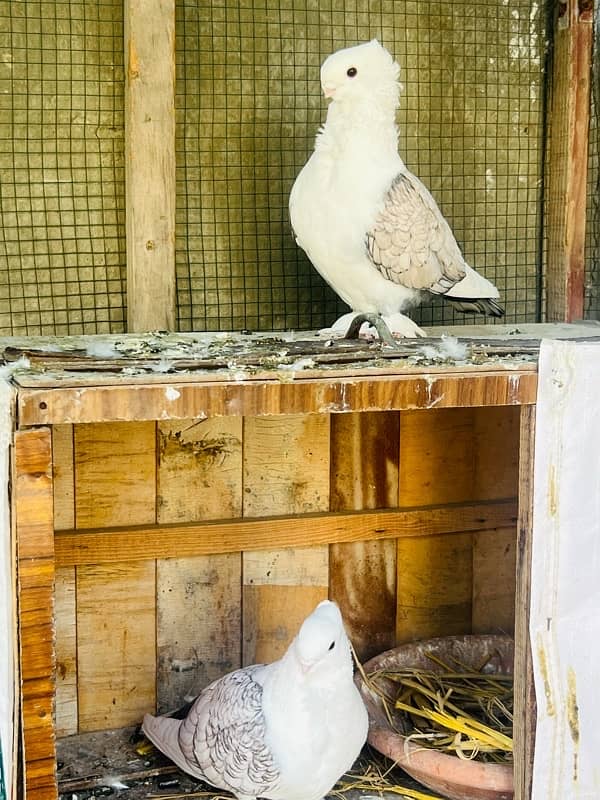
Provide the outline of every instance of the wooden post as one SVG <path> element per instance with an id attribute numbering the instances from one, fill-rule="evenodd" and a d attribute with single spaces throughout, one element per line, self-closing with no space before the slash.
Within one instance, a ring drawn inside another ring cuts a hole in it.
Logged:
<path id="1" fill-rule="evenodd" d="M 125 0 L 125 49 L 126 71 L 125 109 L 126 231 L 128 332 L 140 332 L 155 329 L 175 329 L 175 114 L 174 110 L 175 68 L 174 54 L 175 0 Z"/>
<path id="2" fill-rule="evenodd" d="M 19 431 L 15 435 L 15 451 L 13 481 L 14 490 L 13 501 L 15 520 L 17 552 L 20 668 L 21 682 L 21 710 L 24 793 L 27 799 L 52 800 L 57 797 L 55 736 L 53 716 L 55 682 L 54 563 L 52 463 L 51 458 L 51 435 L 49 427 Z"/>
<path id="3" fill-rule="evenodd" d="M 558 4 L 558 15 L 555 27 L 552 84 L 549 123 L 549 157 L 547 211 L 548 250 L 546 284 L 546 320 L 551 321 L 573 321 L 584 317 L 584 286 L 585 266 L 584 259 L 587 189 L 588 136 L 590 109 L 590 87 L 593 34 L 593 0 L 562 0 Z"/>
<path id="4" fill-rule="evenodd" d="M 514 714 L 514 762 L 515 800 L 530 800 L 533 771 L 533 760 L 535 744 L 536 705 L 529 626 L 532 538 L 534 447 L 535 423 L 535 405 L 521 407 L 520 463 L 519 472 L 519 516 L 517 534 L 516 590 L 515 607 Z"/>

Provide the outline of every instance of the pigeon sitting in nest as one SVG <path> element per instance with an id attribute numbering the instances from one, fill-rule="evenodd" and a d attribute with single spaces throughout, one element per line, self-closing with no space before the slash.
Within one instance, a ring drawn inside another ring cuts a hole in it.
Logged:
<path id="1" fill-rule="evenodd" d="M 368 724 L 367 712 L 354 681 L 350 645 L 337 604 L 323 600 L 303 623 L 299 632 L 282 658 L 268 665 L 255 665 L 239 669 L 213 682 L 195 699 L 184 720 L 146 715 L 142 725 L 145 735 L 182 770 L 220 789 L 230 791 L 241 800 L 249 800 L 260 797 L 272 800 L 321 800 L 356 759 L 366 739 Z"/>

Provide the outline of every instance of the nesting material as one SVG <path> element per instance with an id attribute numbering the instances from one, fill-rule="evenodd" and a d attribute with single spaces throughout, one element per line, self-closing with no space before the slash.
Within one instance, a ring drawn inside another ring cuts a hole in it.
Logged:
<path id="1" fill-rule="evenodd" d="M 452 800 L 512 800 L 514 793 L 513 765 L 510 756 L 512 745 L 510 738 L 510 703 L 508 695 L 513 668 L 514 644 L 509 636 L 446 636 L 445 637 L 406 644 L 371 659 L 357 679 L 370 716 L 369 743 L 426 787 Z M 492 728 L 490 716 L 482 716 L 481 703 L 485 707 L 489 700 L 491 714 L 503 722 L 498 729 Z M 493 682 L 498 683 L 499 703 L 491 699 Z M 483 673 L 484 677 L 473 679 L 473 672 Z M 476 717 L 473 702 L 478 708 Z"/>
<path id="2" fill-rule="evenodd" d="M 372 689 L 380 694 L 392 726 L 396 729 L 393 710 L 402 712 L 400 721 L 404 724 L 399 732 L 423 746 L 454 753 L 461 758 L 496 762 L 511 761 L 513 745 L 512 737 L 513 679 L 511 675 L 491 675 L 458 662 L 448 664 L 432 654 L 425 653 L 444 670 L 441 674 L 431 670 L 407 669 L 396 671 L 379 670 L 366 677 Z M 381 679 L 392 682 L 397 691 L 391 695 Z"/>

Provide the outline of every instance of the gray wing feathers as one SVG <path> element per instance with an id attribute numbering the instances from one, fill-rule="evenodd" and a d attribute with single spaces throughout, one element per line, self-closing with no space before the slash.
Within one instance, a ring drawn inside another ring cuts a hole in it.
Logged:
<path id="1" fill-rule="evenodd" d="M 270 751 L 265 741 L 266 733 L 265 721 L 262 709 L 262 686 L 253 679 L 253 669 L 234 671 L 208 687 L 198 699 L 181 725 L 178 739 L 181 750 L 191 765 L 197 765 L 209 782 L 240 795 L 255 797 L 273 789 L 279 781 L 279 774 Z"/>
<path id="2" fill-rule="evenodd" d="M 426 187 L 412 173 L 404 172 L 396 176 L 387 194 L 384 206 L 373 226 L 367 234 L 367 249 L 374 264 L 388 280 L 412 289 L 425 290 L 443 295 L 465 276 L 464 260 L 450 228 Z"/>

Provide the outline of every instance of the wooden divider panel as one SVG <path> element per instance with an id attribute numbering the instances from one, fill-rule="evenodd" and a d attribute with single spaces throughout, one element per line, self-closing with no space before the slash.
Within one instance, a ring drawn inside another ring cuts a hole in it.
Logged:
<path id="1" fill-rule="evenodd" d="M 241 665 L 241 553 L 231 553 L 183 558 L 159 559 L 157 565 L 157 704 L 160 713 L 179 706 L 187 695 L 195 695 L 210 682 Z M 242 514 L 242 419 L 238 417 L 221 417 L 201 421 L 191 420 L 158 423 L 158 471 L 157 522 L 162 523 L 237 518 Z"/>
<path id="2" fill-rule="evenodd" d="M 398 505 L 399 417 L 398 412 L 365 412 L 346 414 L 336 414 L 331 416 L 331 490 L 330 509 L 335 511 L 390 508 Z M 395 641 L 396 595 L 396 540 L 386 540 L 331 544 L 329 565 L 330 595 L 340 606 L 348 633 L 360 659 L 365 660 L 393 646 Z"/>
<path id="3" fill-rule="evenodd" d="M 281 514 L 307 513 L 327 510 L 329 506 L 329 415 L 283 415 L 274 417 L 254 417 L 244 419 L 244 489 L 243 512 L 245 517 Z M 304 618 L 320 600 L 328 596 L 328 546 L 243 553 L 243 635 L 242 658 L 244 664 L 270 661 L 282 655 Z"/>

